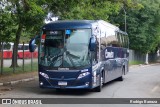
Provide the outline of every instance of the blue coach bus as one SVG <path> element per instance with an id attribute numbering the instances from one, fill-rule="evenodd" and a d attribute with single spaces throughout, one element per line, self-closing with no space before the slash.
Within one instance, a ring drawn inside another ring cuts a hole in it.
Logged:
<path id="1" fill-rule="evenodd" d="M 129 51 L 128 46 L 129 42 L 128 41 L 128 37 L 126 33 L 121 31 L 119 28 L 109 23 L 102 20 L 76 20 L 72 21 L 57 21 L 49 23 L 43 26 L 40 35 L 37 37 L 40 39 L 32 38 L 29 45 L 30 49 L 30 52 L 34 52 L 34 46 L 36 39 L 39 41 L 38 59 L 39 81 L 39 86 L 42 88 L 68 89 L 93 89 L 98 92 L 100 92 L 104 83 L 117 79 L 121 81 L 123 80 L 123 76 L 128 72 L 128 63 Z"/>

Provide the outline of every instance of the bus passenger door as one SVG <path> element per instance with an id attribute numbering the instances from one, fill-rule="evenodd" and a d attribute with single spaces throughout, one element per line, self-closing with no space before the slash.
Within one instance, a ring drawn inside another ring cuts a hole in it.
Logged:
<path id="1" fill-rule="evenodd" d="M 115 74 L 117 69 L 116 65 L 116 61 L 114 57 L 114 52 L 112 47 L 107 47 L 104 51 L 104 59 L 103 59 L 105 62 L 105 70 L 106 74 L 105 72 L 106 82 L 107 82 L 114 79 Z"/>
<path id="2" fill-rule="evenodd" d="M 118 47 L 114 48 L 116 49 L 115 52 L 116 68 L 117 67 L 116 73 L 116 77 L 118 77 L 122 75 L 122 69 L 124 61 L 124 58 L 122 57 L 124 57 L 122 48 Z"/>

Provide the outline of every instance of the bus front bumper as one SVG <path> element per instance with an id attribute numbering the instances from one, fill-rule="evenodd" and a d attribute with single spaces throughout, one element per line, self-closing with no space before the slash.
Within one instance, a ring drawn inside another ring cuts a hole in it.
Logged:
<path id="1" fill-rule="evenodd" d="M 55 78 L 49 78 L 47 79 L 41 76 L 39 76 L 39 84 L 40 88 L 48 88 L 59 89 L 57 88 L 62 89 L 89 89 L 93 88 L 90 86 L 92 86 L 91 84 L 91 80 L 89 78 L 91 77 L 89 77 L 90 75 L 87 76 L 80 79 L 74 78 L 63 79 Z"/>

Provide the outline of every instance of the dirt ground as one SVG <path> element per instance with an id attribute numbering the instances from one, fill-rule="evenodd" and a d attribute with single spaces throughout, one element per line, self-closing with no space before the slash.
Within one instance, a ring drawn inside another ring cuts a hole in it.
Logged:
<path id="1" fill-rule="evenodd" d="M 23 79 L 32 78 L 36 76 L 38 76 L 38 72 L 24 72 L 26 73 L 18 74 L 4 75 L 0 75 L 0 83 L 2 83 L 14 81 Z"/>

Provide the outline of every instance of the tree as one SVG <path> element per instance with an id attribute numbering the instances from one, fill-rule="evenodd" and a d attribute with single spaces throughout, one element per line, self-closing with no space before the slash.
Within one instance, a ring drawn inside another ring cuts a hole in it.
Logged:
<path id="1" fill-rule="evenodd" d="M 45 0 L 40 0 L 42 1 L 36 0 L 9 0 L 7 1 L 8 5 L 4 8 L 8 9 L 8 13 L 6 14 L 10 14 L 12 17 L 13 22 L 14 20 L 14 24 L 16 27 L 15 37 L 14 44 L 13 52 L 12 63 L 11 67 L 19 66 L 17 64 L 17 53 L 18 49 L 17 49 L 19 42 L 21 36 L 23 32 L 27 31 L 31 31 L 33 32 L 37 31 L 37 27 L 39 29 L 43 22 L 45 15 L 45 8 L 43 7 L 43 3 L 45 3 Z M 33 33 L 32 35 L 36 34 L 37 33 Z M 5 20 L 4 18 L 3 21 Z M 5 31 L 4 33 L 6 33 Z"/>
<path id="2" fill-rule="evenodd" d="M 96 1 L 98 0 L 82 0 L 78 1 L 72 0 L 55 0 L 51 2 L 48 2 L 48 5 L 50 9 L 56 15 L 54 16 L 58 16 L 62 19 L 91 19 L 95 20 L 100 19 L 107 20 L 109 15 L 115 12 L 119 12 L 118 11 L 120 7 L 119 3 L 114 3 L 110 1 L 102 0 Z"/>
<path id="3" fill-rule="evenodd" d="M 140 8 L 130 8 L 126 5 L 125 9 L 127 12 L 127 32 L 129 36 L 130 42 L 130 48 L 134 50 L 138 51 L 144 54 L 146 54 L 146 63 L 148 63 L 148 53 L 155 50 L 157 48 L 158 44 L 160 41 L 160 7 L 160 1 L 158 0 L 139 0 L 135 0 L 135 2 L 139 3 Z M 122 14 L 111 16 L 110 19 L 115 23 L 119 23 L 120 27 L 120 28 L 124 30 L 124 13 L 122 13 L 123 11 L 119 13 L 121 13 Z"/>
<path id="4" fill-rule="evenodd" d="M 1 46 L 2 48 L 2 43 L 7 42 L 5 43 L 10 42 L 13 40 L 15 29 L 16 26 L 14 26 L 13 21 L 11 15 L 8 11 L 6 11 L 8 10 L 3 7 L 8 3 L 5 1 L 2 2 L 1 0 L 0 5 L 0 51 L 2 49 Z"/>

